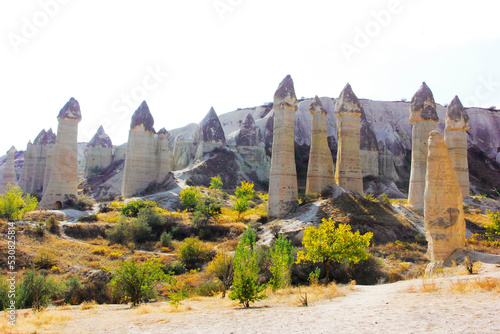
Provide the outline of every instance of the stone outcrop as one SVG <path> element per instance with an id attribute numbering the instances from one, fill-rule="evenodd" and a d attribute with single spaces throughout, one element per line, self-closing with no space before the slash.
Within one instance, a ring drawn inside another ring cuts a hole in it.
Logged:
<path id="1" fill-rule="evenodd" d="M 379 158 L 378 143 L 375 134 L 371 128 L 370 124 L 367 119 L 364 111 L 362 107 L 360 134 L 360 155 L 363 178 L 365 176 L 371 175 L 375 176 L 379 175 Z"/>
<path id="2" fill-rule="evenodd" d="M 85 153 L 85 177 L 95 174 L 104 169 L 110 165 L 113 159 L 113 145 L 111 140 L 109 136 L 105 133 L 104 129 L 101 125 L 97 132 L 88 144 Z"/>
<path id="3" fill-rule="evenodd" d="M 280 84 L 274 96 L 274 116 L 273 139 L 269 186 L 268 217 L 282 218 L 297 207 L 298 201 L 298 190 L 296 168 L 294 152 L 294 141 L 295 113 L 297 110 L 297 101 L 292 78 L 288 75 Z"/>
<path id="4" fill-rule="evenodd" d="M 465 247 L 465 223 L 463 211 L 462 196 L 462 191 L 453 167 L 443 136 L 437 131 L 432 131 L 429 136 L 428 143 L 428 150 L 424 202 L 424 224 L 428 246 L 427 256 L 431 262 L 427 268 L 427 272 L 431 272 L 436 268 L 442 266 L 442 262 L 446 260 L 455 250 Z"/>
<path id="5" fill-rule="evenodd" d="M 154 126 L 154 120 L 147 104 L 144 100 L 132 116 L 131 127 L 129 133 L 129 137 L 123 178 L 122 183 L 122 197 L 129 198 L 146 189 L 152 183 L 158 183 L 163 181 L 170 171 L 168 140 L 168 132 L 164 129 L 160 130 L 157 135 Z"/>
<path id="6" fill-rule="evenodd" d="M 61 110 L 58 116 L 58 126 L 57 137 L 52 158 L 50 176 L 47 187 L 40 202 L 39 207 L 48 209 L 61 208 L 67 200 L 77 200 L 78 190 L 78 166 L 77 147 L 78 125 L 82 118 L 79 103 L 72 97 Z M 46 170 L 46 178 L 47 176 L 47 168 Z"/>
<path id="7" fill-rule="evenodd" d="M 361 116 L 363 112 L 359 101 L 348 83 L 341 93 L 335 105 L 335 115 L 337 118 L 337 137 L 338 141 L 337 164 L 335 174 L 335 180 L 338 185 L 346 190 L 364 194 L 360 153 L 360 126 Z"/>
<path id="8" fill-rule="evenodd" d="M 226 145 L 226 140 L 223 128 L 217 115 L 213 107 L 212 107 L 204 118 L 199 125 L 198 142 L 199 144 L 195 156 L 195 160 L 200 159 L 206 153 L 212 152 L 215 149 Z"/>
<path id="9" fill-rule="evenodd" d="M 415 209 L 419 211 L 423 209 L 427 160 L 428 142 L 429 133 L 437 129 L 438 116 L 436 110 L 436 105 L 431 91 L 428 86 L 424 82 L 412 98 L 409 110 L 410 112 L 410 121 L 413 125 L 412 132 L 411 173 L 410 174 L 408 204 L 412 205 Z"/>
<path id="10" fill-rule="evenodd" d="M 317 95 L 314 99 L 310 106 L 310 113 L 312 114 L 311 133 L 311 144 L 307 174 L 306 189 L 306 193 L 320 193 L 330 186 L 334 185 L 334 168 L 333 159 L 328 144 L 326 126 L 326 117 L 327 113 Z"/>
<path id="11" fill-rule="evenodd" d="M 465 109 L 457 96 L 455 96 L 447 108 L 445 120 L 445 140 L 451 160 L 453 164 L 453 168 L 456 174 L 462 190 L 463 199 L 469 197 L 470 190 L 469 185 L 469 175 L 467 149 L 467 132 L 470 128 L 469 123 L 469 118 L 466 109 Z"/>
<path id="12" fill-rule="evenodd" d="M 175 140 L 172 157 L 172 170 L 179 170 L 184 168 L 188 166 L 191 161 L 193 160 L 196 153 L 196 142 L 192 139 L 185 139 L 182 135 Z"/>
<path id="13" fill-rule="evenodd" d="M 17 181 L 15 169 L 15 155 L 17 151 L 15 147 L 13 145 L 7 152 L 7 159 L 4 168 L 2 181 L 0 185 L 0 192 L 4 192 L 9 184 L 13 186 L 15 186 Z"/>
<path id="14" fill-rule="evenodd" d="M 57 139 L 57 135 L 50 128 L 46 134 L 43 144 L 41 146 L 41 156 L 40 171 L 44 168 L 43 181 L 43 193 L 47 189 L 50 178 L 52 174 L 53 165 L 53 161 Z"/>
<path id="15" fill-rule="evenodd" d="M 255 121 L 251 114 L 249 113 L 242 124 L 239 132 L 236 138 L 236 146 L 255 146 L 262 145 L 264 140 L 260 129 L 256 126 Z"/>

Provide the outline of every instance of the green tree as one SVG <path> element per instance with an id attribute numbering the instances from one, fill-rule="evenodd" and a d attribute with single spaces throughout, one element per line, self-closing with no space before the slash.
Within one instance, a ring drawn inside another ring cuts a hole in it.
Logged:
<path id="1" fill-rule="evenodd" d="M 183 243 L 179 248 L 179 258 L 184 264 L 190 268 L 194 267 L 205 260 L 207 252 L 205 247 L 204 247 L 202 242 L 197 238 L 186 238 Z"/>
<path id="2" fill-rule="evenodd" d="M 234 204 L 232 208 L 232 210 L 239 212 L 238 213 L 238 219 L 241 219 L 241 215 L 249 209 L 249 204 L 247 199 L 245 198 L 238 198 Z"/>
<path id="3" fill-rule="evenodd" d="M 240 199 L 249 199 L 253 197 L 255 191 L 254 190 L 254 184 L 246 181 L 241 182 L 241 187 L 237 187 L 235 192 L 235 196 Z"/>
<path id="4" fill-rule="evenodd" d="M 315 227 L 307 227 L 304 232 L 304 237 L 302 242 L 307 252 L 301 251 L 297 252 L 297 263 L 304 261 L 311 261 L 314 263 L 323 263 L 325 268 L 326 274 L 325 284 L 329 284 L 330 275 L 329 265 L 331 261 L 341 263 L 357 263 L 362 260 L 366 260 L 369 256 L 366 250 L 374 233 L 369 232 L 362 235 L 357 231 L 353 233 L 350 225 L 344 224 L 340 224 L 336 227 L 336 222 L 330 218 L 327 220 L 323 218 L 321 226 Z"/>
<path id="5" fill-rule="evenodd" d="M 228 297 L 232 300 L 238 300 L 246 308 L 248 308 L 251 302 L 263 299 L 267 297 L 263 292 L 266 286 L 258 284 L 259 267 L 255 250 L 256 234 L 255 230 L 251 228 L 247 228 L 243 234 L 236 250 L 233 263 L 234 269 L 234 276 L 232 290 Z"/>
<path id="6" fill-rule="evenodd" d="M 123 216 L 116 225 L 112 228 L 108 230 L 106 230 L 106 234 L 109 241 L 113 244 L 125 244 L 128 238 L 128 223 Z"/>
<path id="7" fill-rule="evenodd" d="M 141 208 L 137 216 L 137 220 L 140 221 L 144 222 L 150 227 L 152 231 L 156 236 L 157 237 L 159 237 L 163 231 L 164 226 L 165 222 L 162 216 L 157 212 L 150 208 Z"/>
<path id="8" fill-rule="evenodd" d="M 221 202 L 211 196 L 205 197 L 196 205 L 195 214 L 193 219 L 193 223 L 199 226 L 204 225 L 208 223 L 210 219 L 215 218 L 220 215 L 222 211 Z"/>
<path id="9" fill-rule="evenodd" d="M 181 190 L 180 195 L 180 200 L 182 204 L 186 206 L 188 210 L 193 211 L 194 209 L 197 205 L 202 196 L 201 192 L 196 188 L 194 187 L 191 187 Z"/>
<path id="10" fill-rule="evenodd" d="M 492 212 L 489 210 L 487 210 L 486 213 L 487 214 L 490 221 L 490 222 L 485 224 L 485 228 L 489 231 L 485 234 L 487 235 L 489 239 L 491 239 L 495 236 L 500 236 L 500 212 L 496 211 L 497 212 Z"/>
<path id="11" fill-rule="evenodd" d="M 144 298 L 154 298 L 157 293 L 156 289 L 159 282 L 169 280 L 171 277 L 164 273 L 162 269 L 163 265 L 161 264 L 159 259 L 151 258 L 146 260 L 143 264 L 139 264 L 135 259 L 131 259 L 124 261 L 118 263 L 118 267 L 115 272 L 115 276 L 108 284 L 112 289 L 113 296 L 122 297 L 124 296 L 130 298 L 133 306 L 138 305 Z"/>
<path id="12" fill-rule="evenodd" d="M 272 263 L 270 269 L 273 276 L 270 282 L 273 290 L 281 289 L 289 285 L 291 281 L 291 267 L 294 261 L 293 252 L 293 248 L 290 241 L 284 238 L 283 235 L 279 235 L 279 236 L 274 245 L 271 249 L 271 253 Z"/>
<path id="13" fill-rule="evenodd" d="M 216 176 L 211 178 L 210 187 L 209 187 L 210 189 L 221 190 L 223 186 L 223 183 L 221 179 L 220 175 L 218 175 Z"/>
<path id="14" fill-rule="evenodd" d="M 0 216 L 1 216 L 9 220 L 18 220 L 22 219 L 27 212 L 32 211 L 37 207 L 38 203 L 37 199 L 29 194 L 24 195 L 20 187 L 8 184 L 4 193 L 0 194 Z"/>
<path id="15" fill-rule="evenodd" d="M 222 283 L 223 287 L 222 298 L 225 298 L 226 292 L 229 288 L 233 280 L 234 273 L 234 269 L 233 264 L 234 256 L 231 255 L 223 251 L 218 251 L 216 257 L 208 264 L 207 271 L 211 273 Z"/>
<path id="16" fill-rule="evenodd" d="M 153 239 L 152 228 L 148 225 L 147 221 L 138 218 L 132 220 L 128 225 L 128 232 L 131 238 L 135 243 L 139 244 L 144 243 Z"/>
<path id="17" fill-rule="evenodd" d="M 137 217 L 141 209 L 145 208 L 149 208 L 151 209 L 157 207 L 157 206 L 156 202 L 152 201 L 146 201 L 139 199 L 138 200 L 132 201 L 126 204 L 121 210 L 121 212 L 124 216 L 129 217 L 133 217 L 133 218 Z"/>
<path id="18" fill-rule="evenodd" d="M 24 274 L 17 295 L 18 308 L 32 308 L 38 311 L 47 305 L 52 297 L 59 292 L 59 288 L 53 279 L 41 274 L 36 273 L 35 270 L 31 269 Z"/>

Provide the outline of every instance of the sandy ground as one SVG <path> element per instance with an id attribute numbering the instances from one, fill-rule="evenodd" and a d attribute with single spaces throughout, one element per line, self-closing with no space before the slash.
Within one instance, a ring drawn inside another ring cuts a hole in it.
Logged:
<path id="1" fill-rule="evenodd" d="M 413 280 L 375 286 L 356 286 L 354 290 L 346 289 L 346 296 L 316 302 L 307 307 L 270 304 L 264 300 L 255 304 L 254 308 L 248 309 L 232 306 L 216 306 L 208 308 L 195 301 L 185 303 L 192 310 L 176 313 L 167 313 L 159 311 L 161 307 L 166 308 L 165 304 L 159 303 L 150 305 L 156 312 L 139 315 L 136 310 L 131 310 L 125 305 L 98 306 L 95 310 L 80 311 L 77 307 L 70 311 L 73 315 L 74 319 L 51 328 L 49 333 L 140 333 L 144 334 L 155 333 L 334 333 L 338 332 L 347 333 L 500 333 L 500 294 L 492 292 L 462 294 L 448 290 L 449 284 L 463 279 L 472 280 L 486 276 L 500 278 L 500 268 L 490 264 L 489 270 L 481 275 L 441 277 L 423 281 L 437 285 L 438 289 L 433 292 L 421 292 L 423 280 Z"/>

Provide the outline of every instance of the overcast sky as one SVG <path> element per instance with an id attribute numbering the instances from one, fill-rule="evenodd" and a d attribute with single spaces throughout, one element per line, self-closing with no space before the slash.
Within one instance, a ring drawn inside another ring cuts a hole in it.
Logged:
<path id="1" fill-rule="evenodd" d="M 218 114 L 271 101 L 278 84 L 288 74 L 292 75 L 298 97 L 328 96 L 337 97 L 345 84 L 349 81 L 358 97 L 376 100 L 409 100 L 423 80 L 427 82 L 439 104 L 448 103 L 457 94 L 467 106 L 500 107 L 500 1 L 460 1 L 402 0 L 398 1 L 264 0 L 148 0 L 144 1 L 118 0 L 24 0 L 0 2 L 1 57 L 0 66 L 0 107 L 1 113 L 0 156 L 13 144 L 20 151 L 44 128 L 57 129 L 57 113 L 72 96 L 80 102 L 83 118 L 79 130 L 79 141 L 88 141 L 102 123 L 115 144 L 126 143 L 131 116 L 142 100 L 147 100 L 158 131 L 162 126 L 171 129 L 191 123 L 198 123 L 213 105 Z"/>

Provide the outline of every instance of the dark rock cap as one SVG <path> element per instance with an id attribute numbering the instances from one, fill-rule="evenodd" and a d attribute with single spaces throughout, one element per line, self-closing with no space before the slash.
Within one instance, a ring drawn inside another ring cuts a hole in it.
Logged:
<path id="1" fill-rule="evenodd" d="M 112 142 L 110 138 L 105 132 L 103 126 L 100 126 L 97 132 L 88 144 L 87 146 L 90 147 L 101 147 L 106 148 L 113 147 Z"/>
<path id="2" fill-rule="evenodd" d="M 211 108 L 200 124 L 200 140 L 204 142 L 226 143 L 225 135 L 222 126 L 218 117 L 213 107 Z"/>
<path id="3" fill-rule="evenodd" d="M 44 144 L 55 144 L 57 137 L 57 136 L 53 131 L 51 127 L 47 132 L 45 138 L 43 145 Z"/>
<path id="4" fill-rule="evenodd" d="M 432 92 L 426 84 L 427 83 L 423 82 L 418 91 L 414 95 L 411 100 L 410 107 L 410 122 L 427 121 L 439 121 L 439 119 L 436 110 L 436 106 Z"/>
<path id="5" fill-rule="evenodd" d="M 71 119 L 80 121 L 82 119 L 81 114 L 80 107 L 78 101 L 72 97 L 70 99 L 60 111 L 58 118 L 67 119 Z"/>
<path id="6" fill-rule="evenodd" d="M 163 128 L 158 131 L 158 134 L 161 135 L 167 135 L 169 134 L 167 130 L 163 127 Z"/>
<path id="7" fill-rule="evenodd" d="M 132 130 L 138 126 L 143 125 L 146 131 L 150 132 L 155 133 L 154 124 L 154 120 L 151 114 L 148 106 L 146 102 L 147 101 L 143 101 L 136 111 L 134 113 L 132 117 L 130 129 Z"/>
<path id="8" fill-rule="evenodd" d="M 261 134 L 260 130 L 256 125 L 253 116 L 249 113 L 240 128 L 240 132 L 236 137 L 236 144 L 239 146 L 256 146 L 263 142 L 262 134 Z"/>
<path id="9" fill-rule="evenodd" d="M 316 95 L 310 105 L 309 109 L 311 114 L 313 115 L 316 113 L 320 113 L 326 115 L 327 113 L 327 112 L 324 108 L 322 103 L 318 96 Z"/>
<path id="10" fill-rule="evenodd" d="M 274 95 L 274 106 L 273 106 L 275 110 L 280 109 L 288 109 L 296 111 L 297 109 L 297 101 L 294 89 L 293 81 L 290 75 L 287 75 L 280 84 Z"/>
<path id="11" fill-rule="evenodd" d="M 351 114 L 355 116 L 361 116 L 362 112 L 362 108 L 360 104 L 359 100 L 353 91 L 349 83 L 347 83 L 340 95 L 335 104 L 335 114 L 338 115 L 347 114 Z"/>
<path id="12" fill-rule="evenodd" d="M 46 130 L 44 128 L 38 135 L 35 139 L 34 142 L 35 145 L 40 145 L 44 143 L 45 138 L 47 134 Z"/>
<path id="13" fill-rule="evenodd" d="M 446 126 L 445 129 L 446 131 L 455 130 L 461 130 L 466 131 L 470 129 L 469 122 L 469 117 L 466 110 L 457 96 L 455 96 L 447 108 L 445 119 Z"/>

